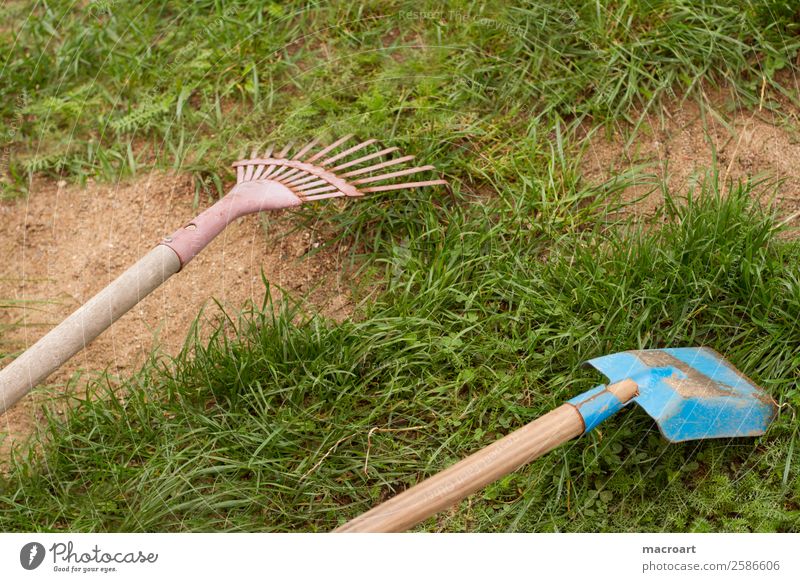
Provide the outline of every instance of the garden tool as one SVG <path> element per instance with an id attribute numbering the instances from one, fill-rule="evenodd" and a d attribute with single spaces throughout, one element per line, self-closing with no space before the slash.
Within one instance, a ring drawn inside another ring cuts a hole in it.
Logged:
<path id="1" fill-rule="evenodd" d="M 629 351 L 597 358 L 587 362 L 609 378 L 609 384 L 597 386 L 443 471 L 339 527 L 336 532 L 393 532 L 404 531 L 575 437 L 588 432 L 631 402 L 636 402 L 655 420 L 663 436 L 671 442 L 713 438 L 751 437 L 763 434 L 776 413 L 776 404 L 769 395 L 752 383 L 716 352 L 708 348 L 678 348 L 670 349 Z"/>
<path id="2" fill-rule="evenodd" d="M 345 144 L 354 136 L 348 135 L 322 147 L 316 139 L 293 151 L 291 143 L 273 156 L 274 147 L 269 147 L 261 157 L 254 151 L 251 158 L 235 162 L 237 181 L 231 191 L 211 207 L 171 235 L 164 238 L 155 248 L 6 367 L 0 371 L 0 415 L 167 279 L 179 271 L 233 220 L 251 213 L 295 207 L 308 202 L 337 197 L 360 197 L 364 194 L 446 184 L 442 179 L 422 180 L 398 183 L 390 180 L 432 170 L 433 166 L 401 167 L 414 156 L 388 157 L 399 150 L 395 147 L 379 149 L 374 138 L 346 148 Z"/>

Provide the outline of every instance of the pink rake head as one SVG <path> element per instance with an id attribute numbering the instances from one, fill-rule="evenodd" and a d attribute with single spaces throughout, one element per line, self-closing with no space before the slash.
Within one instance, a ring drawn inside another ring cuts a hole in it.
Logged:
<path id="1" fill-rule="evenodd" d="M 348 135 L 327 146 L 320 146 L 315 138 L 292 154 L 292 144 L 287 145 L 273 158 L 274 146 L 269 146 L 261 158 L 255 150 L 249 159 L 239 160 L 233 164 L 237 173 L 237 183 L 225 197 L 161 243 L 173 249 L 184 266 L 232 221 L 246 214 L 298 206 L 306 202 L 338 197 L 359 197 L 365 194 L 436 185 L 446 185 L 447 181 L 439 179 L 393 183 L 385 182 L 398 178 L 433 170 L 434 166 L 420 166 L 400 169 L 394 168 L 412 160 L 414 156 L 402 156 L 381 160 L 398 151 L 396 147 L 365 153 L 377 140 L 371 139 L 345 149 L 340 148 L 354 136 Z"/>
<path id="2" fill-rule="evenodd" d="M 412 160 L 415 156 L 403 156 L 383 161 L 374 161 L 398 151 L 397 147 L 387 148 L 348 160 L 346 159 L 376 143 L 375 139 L 368 140 L 338 152 L 336 151 L 354 136 L 348 135 L 314 152 L 318 140 L 313 140 L 301 148 L 289 159 L 292 143 L 272 158 L 273 146 L 268 147 L 262 159 L 254 152 L 250 159 L 237 161 L 233 165 L 237 170 L 237 183 L 266 180 L 277 181 L 285 186 L 304 202 L 344 196 L 360 196 L 367 193 L 446 184 L 445 180 L 416 181 L 363 187 L 371 184 L 436 169 L 430 165 L 402 169 L 379 174 L 374 173 L 392 166 L 398 166 Z"/>

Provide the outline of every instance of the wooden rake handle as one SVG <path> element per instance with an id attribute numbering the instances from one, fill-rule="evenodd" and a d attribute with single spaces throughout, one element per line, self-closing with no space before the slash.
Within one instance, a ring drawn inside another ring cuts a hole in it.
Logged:
<path id="1" fill-rule="evenodd" d="M 283 184 L 267 182 L 237 184 L 231 192 L 170 236 L 163 239 L 161 243 L 6 367 L 0 371 L 0 415 L 6 411 L 36 386 L 92 341 L 135 305 L 184 266 L 205 247 L 233 220 L 247 214 L 296 206 L 302 202 Z"/>
<path id="2" fill-rule="evenodd" d="M 20 356 L 0 371 L 0 415 L 4 412 L 79 351 L 87 345 L 114 322 L 172 275 L 180 269 L 181 263 L 175 251 L 160 244 L 147 254 L 110 284 L 34 344 Z"/>
<path id="3" fill-rule="evenodd" d="M 566 403 L 454 465 L 339 527 L 335 532 L 400 532 L 408 529 L 438 512 L 451 506 L 478 490 L 550 451 L 559 445 L 583 433 L 587 427 L 580 406 Z M 621 404 L 627 403 L 637 392 L 637 385 L 630 379 L 605 387 L 602 392 L 609 393 L 618 399 Z"/>

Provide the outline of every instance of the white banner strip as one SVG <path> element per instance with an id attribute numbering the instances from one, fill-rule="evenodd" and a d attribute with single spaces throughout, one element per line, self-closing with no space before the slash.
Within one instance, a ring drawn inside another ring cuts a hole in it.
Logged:
<path id="1" fill-rule="evenodd" d="M 631 580 L 757 580 L 761 581 L 800 580 L 800 535 L 791 534 L 334 534 L 0 534 L 0 580 L 165 580 L 242 580 L 256 575 L 258 580 L 391 581 L 413 582 L 421 580 L 538 580 L 549 577 L 571 580 L 582 578 L 620 582 Z"/>

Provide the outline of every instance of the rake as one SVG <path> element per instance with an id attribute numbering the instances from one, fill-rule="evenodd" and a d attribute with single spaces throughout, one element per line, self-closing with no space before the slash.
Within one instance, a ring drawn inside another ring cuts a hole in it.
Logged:
<path id="1" fill-rule="evenodd" d="M 398 155 L 398 147 L 379 148 L 377 140 L 371 139 L 349 146 L 353 136 L 347 135 L 326 146 L 315 139 L 296 149 L 291 143 L 278 151 L 270 145 L 261 157 L 255 150 L 250 158 L 234 162 L 237 180 L 230 192 L 216 203 L 162 241 L 157 246 L 0 372 L 0 415 L 8 409 L 150 293 L 184 267 L 232 221 L 247 214 L 295 207 L 310 202 L 339 197 L 360 197 L 366 194 L 447 184 L 446 180 L 436 179 L 398 182 L 396 178 L 406 178 L 435 170 L 431 165 L 407 167 L 413 155 Z"/>

